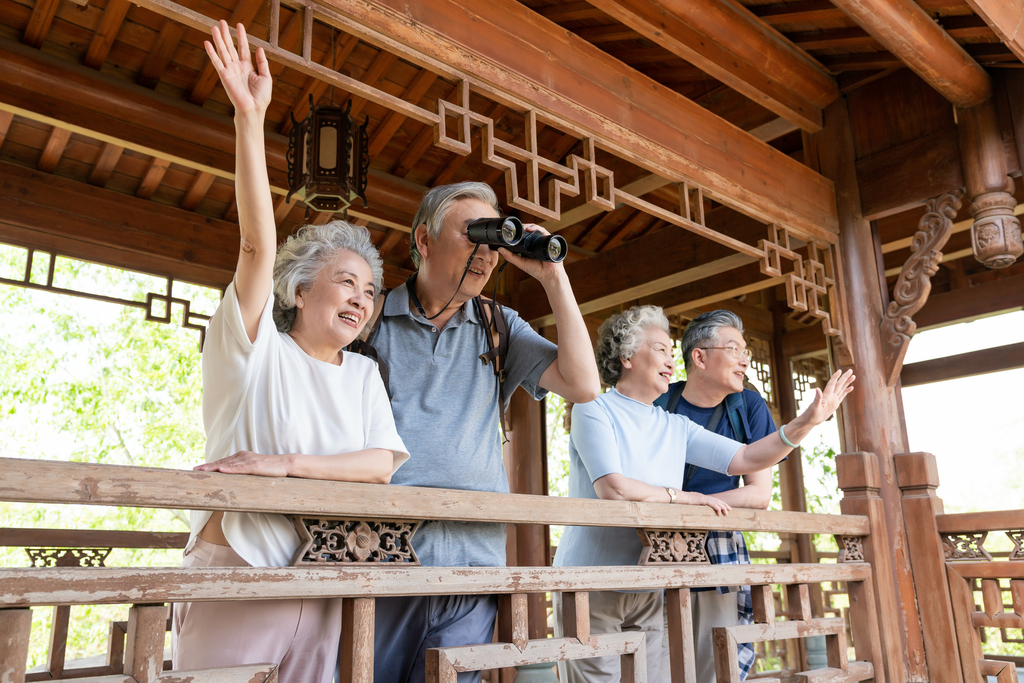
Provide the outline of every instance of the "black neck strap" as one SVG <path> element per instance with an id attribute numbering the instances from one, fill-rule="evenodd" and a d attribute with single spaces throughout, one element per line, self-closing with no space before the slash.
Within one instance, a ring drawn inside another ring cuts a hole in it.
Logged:
<path id="1" fill-rule="evenodd" d="M 418 313 L 428 321 L 432 320 L 440 316 L 447 308 L 461 289 L 463 283 L 474 258 L 481 244 L 477 243 L 469 257 L 458 285 L 452 296 L 444 306 L 433 316 L 427 317 L 416 292 L 415 284 L 418 272 L 413 272 L 406 281 L 407 288 L 412 302 Z"/>

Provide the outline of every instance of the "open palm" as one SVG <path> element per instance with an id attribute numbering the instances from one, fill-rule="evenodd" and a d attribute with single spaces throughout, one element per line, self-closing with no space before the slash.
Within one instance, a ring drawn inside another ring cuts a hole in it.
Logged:
<path id="1" fill-rule="evenodd" d="M 815 399 L 803 414 L 812 424 L 817 425 L 828 419 L 835 411 L 847 395 L 853 391 L 852 383 L 855 378 L 852 369 L 845 372 L 837 371 L 832 375 L 824 389 L 816 389 Z"/>
<path id="2" fill-rule="evenodd" d="M 256 65 L 254 69 L 245 30 L 242 24 L 237 25 L 238 49 L 235 49 L 227 22 L 223 20 L 211 29 L 213 44 L 209 41 L 204 42 L 206 50 L 237 113 L 264 113 L 271 101 L 272 81 L 266 56 L 262 48 L 256 50 Z"/>

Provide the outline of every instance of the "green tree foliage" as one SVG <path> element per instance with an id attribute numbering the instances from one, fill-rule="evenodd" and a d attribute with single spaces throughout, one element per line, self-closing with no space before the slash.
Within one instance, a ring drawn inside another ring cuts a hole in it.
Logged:
<path id="1" fill-rule="evenodd" d="M 188 468 L 202 460 L 205 438 L 202 424 L 199 332 L 180 328 L 181 309 L 172 306 L 171 325 L 145 321 L 145 310 L 0 284 L 0 457 L 180 468 Z M 85 506 L 58 506 L 0 503 L 0 527 L 188 531 L 187 516 L 181 511 Z M 147 292 L 163 292 L 166 284 L 158 278 L 57 258 L 54 285 L 135 301 L 145 301 Z M 73 608 L 68 660 L 103 653 L 110 619 L 126 619 L 126 606 L 89 606 Z M 180 564 L 180 551 L 115 550 L 107 560 L 107 565 L 170 566 Z M 50 610 L 35 609 L 30 667 L 45 661 Z M 192 301 L 194 311 L 210 315 L 220 299 L 217 291 L 175 284 L 174 295 Z M 25 270 L 26 250 L 0 246 L 0 276 L 19 279 Z M 21 548 L 0 548 L 0 567 L 28 566 L 28 558 Z M 45 282 L 45 276 L 36 265 L 32 281 Z"/>

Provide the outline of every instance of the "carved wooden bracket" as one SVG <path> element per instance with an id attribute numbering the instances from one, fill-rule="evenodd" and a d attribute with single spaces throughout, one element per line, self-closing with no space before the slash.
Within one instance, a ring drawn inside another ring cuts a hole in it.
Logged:
<path id="1" fill-rule="evenodd" d="M 960 561 L 993 560 L 991 555 L 984 546 L 988 533 L 983 531 L 978 533 L 970 533 L 954 534 L 946 533 L 942 534 L 943 548 L 946 560 L 951 562 Z"/>
<path id="2" fill-rule="evenodd" d="M 421 564 L 410 542 L 420 523 L 383 520 L 356 520 L 330 517 L 316 518 L 294 515 L 289 515 L 302 541 L 292 560 L 292 566 L 361 564 L 378 563 L 384 565 L 399 563 L 410 565 Z"/>
<path id="3" fill-rule="evenodd" d="M 112 548 L 26 548 L 26 552 L 31 560 L 33 567 L 104 567 L 106 558 L 111 554 Z"/>
<path id="4" fill-rule="evenodd" d="M 935 274 L 942 259 L 941 250 L 948 240 L 955 216 L 960 208 L 964 189 L 934 198 L 927 203 L 926 212 L 920 220 L 911 247 L 911 255 L 903 267 L 894 289 L 893 299 L 889 304 L 880 325 L 887 385 L 894 387 L 902 369 L 909 342 L 916 329 L 912 316 L 922 308 L 926 302 L 930 291 L 930 277 Z"/>
<path id="5" fill-rule="evenodd" d="M 637 529 L 644 547 L 639 561 L 639 565 L 664 564 L 709 564 L 710 560 L 706 551 L 707 531 L 677 531 L 671 530 Z"/>
<path id="6" fill-rule="evenodd" d="M 858 562 L 865 562 L 864 551 L 864 536 L 836 536 L 835 538 L 839 551 L 837 559 L 837 563 Z"/>

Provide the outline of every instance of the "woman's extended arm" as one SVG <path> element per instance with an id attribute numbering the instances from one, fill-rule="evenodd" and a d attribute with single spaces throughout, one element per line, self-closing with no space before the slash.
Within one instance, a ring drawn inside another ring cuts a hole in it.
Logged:
<path id="1" fill-rule="evenodd" d="M 855 378 L 850 369 L 844 373 L 836 372 L 830 379 L 824 390 L 816 389 L 816 399 L 807 410 L 791 422 L 784 426 L 785 436 L 791 443 L 798 444 L 816 426 L 830 417 L 845 397 L 853 390 L 852 383 Z M 780 461 L 793 449 L 782 441 L 781 431 L 769 435 L 751 444 L 741 446 L 734 456 L 729 466 L 729 475 L 746 474 L 768 468 Z"/>
<path id="2" fill-rule="evenodd" d="M 195 471 L 215 471 L 234 474 L 250 474 L 272 477 L 287 477 L 385 484 L 389 483 L 393 469 L 394 453 L 388 449 L 372 448 L 343 454 L 325 455 L 288 454 L 274 455 L 259 454 L 248 451 L 240 451 L 226 458 L 194 467 Z"/>
<path id="3" fill-rule="evenodd" d="M 240 230 L 240 250 L 234 281 L 243 321 L 250 343 L 255 341 L 260 318 L 272 289 L 272 278 L 276 249 L 276 231 L 267 169 L 263 127 L 266 110 L 271 100 L 272 80 L 267 59 L 261 47 L 256 52 L 256 68 L 254 68 L 244 27 L 238 23 L 238 50 L 233 44 L 227 22 L 223 21 L 211 28 L 213 43 L 205 41 L 205 48 L 235 109 L 236 149 L 236 165 L 235 194 Z"/>
<path id="4" fill-rule="evenodd" d="M 673 503 L 666 487 L 652 485 L 623 475 L 619 473 L 610 473 L 594 481 L 595 491 L 602 500 L 622 500 L 627 501 Z M 732 506 L 717 498 L 699 493 L 677 491 L 675 500 L 676 504 L 701 505 L 706 505 L 710 507 L 719 515 L 727 515 Z"/>

